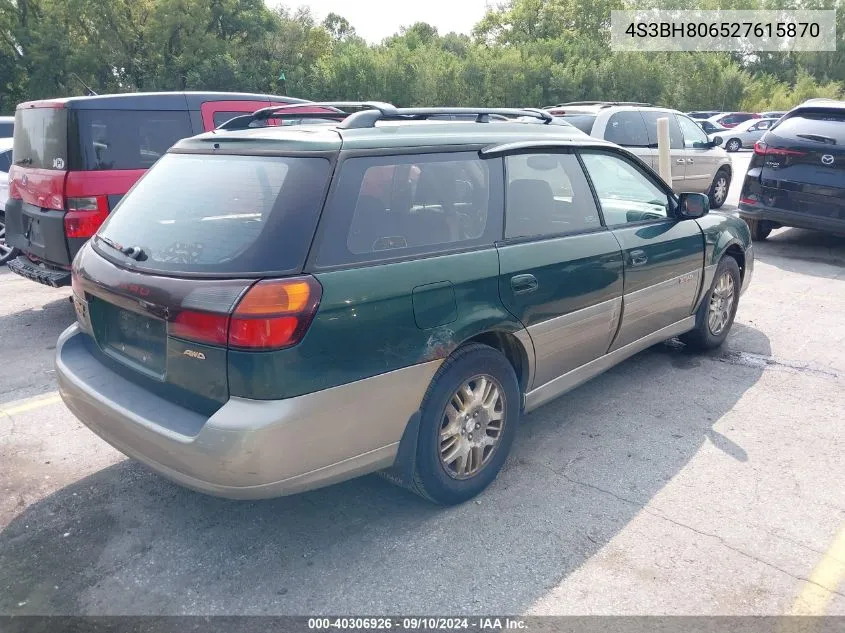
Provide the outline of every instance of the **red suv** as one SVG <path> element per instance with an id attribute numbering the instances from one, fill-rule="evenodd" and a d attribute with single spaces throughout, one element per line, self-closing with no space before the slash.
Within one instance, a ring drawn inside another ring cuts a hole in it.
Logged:
<path id="1" fill-rule="evenodd" d="M 70 264 L 78 250 L 97 230 L 115 206 L 146 170 L 178 140 L 211 130 L 232 118 L 274 105 L 304 104 L 285 111 L 297 114 L 328 112 L 325 108 L 310 106 L 305 100 L 262 94 L 181 92 L 177 93 L 140 93 L 78 97 L 21 103 L 16 109 L 13 150 L 14 162 L 9 175 L 9 199 L 5 208 L 6 240 L 8 246 L 23 253 L 9 260 L 8 266 L 18 274 L 37 282 L 56 287 L 70 284 Z"/>

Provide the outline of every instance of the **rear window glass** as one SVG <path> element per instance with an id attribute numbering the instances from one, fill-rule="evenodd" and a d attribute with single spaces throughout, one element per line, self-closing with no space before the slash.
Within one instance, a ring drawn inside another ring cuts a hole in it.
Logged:
<path id="1" fill-rule="evenodd" d="M 833 139 L 836 145 L 845 145 L 845 112 L 806 112 L 795 114 L 780 120 L 777 126 L 772 129 L 772 133 L 784 137 L 796 137 L 803 134 L 803 140 L 809 140 L 806 135 L 815 138 L 819 138 L 821 143 L 826 138 Z"/>
<path id="2" fill-rule="evenodd" d="M 77 123 L 78 139 L 75 149 L 78 153 L 79 170 L 129 170 L 150 168 L 177 140 L 193 135 L 188 111 L 89 110 L 80 110 L 75 113 Z"/>
<path id="3" fill-rule="evenodd" d="M 566 120 L 567 122 L 585 133 L 590 134 L 596 118 L 596 115 L 564 115 L 560 117 Z"/>
<path id="4" fill-rule="evenodd" d="M 462 153 L 353 158 L 344 161 L 336 189 L 328 206 L 317 262 L 320 267 L 380 260 L 419 254 L 427 254 L 489 244 L 502 237 L 502 172 L 500 158 L 489 161 L 479 159 L 477 153 Z"/>
<path id="5" fill-rule="evenodd" d="M 650 144 L 644 120 L 639 111 L 623 111 L 612 115 L 608 121 L 604 139 L 622 146 L 637 147 L 646 147 Z"/>
<path id="6" fill-rule="evenodd" d="M 15 111 L 15 132 L 13 144 L 13 152 L 15 163 L 22 166 L 36 168 L 62 170 L 67 169 L 67 111 L 63 108 L 28 108 Z"/>
<path id="7" fill-rule="evenodd" d="M 123 199 L 98 234 L 123 247 L 139 247 L 147 257 L 141 261 L 130 260 L 99 240 L 98 247 L 106 255 L 140 270 L 185 273 L 264 274 L 296 272 L 302 267 L 310 244 L 329 177 L 330 162 L 322 158 L 303 158 L 166 154 Z"/>
<path id="8" fill-rule="evenodd" d="M 5 123 L 5 121 L 0 123 L 0 138 L 12 138 L 13 134 L 14 127 L 14 123 L 10 121 Z"/>
<path id="9" fill-rule="evenodd" d="M 9 172 L 10 168 L 12 156 L 12 150 L 8 150 L 6 151 L 0 152 L 0 172 Z"/>

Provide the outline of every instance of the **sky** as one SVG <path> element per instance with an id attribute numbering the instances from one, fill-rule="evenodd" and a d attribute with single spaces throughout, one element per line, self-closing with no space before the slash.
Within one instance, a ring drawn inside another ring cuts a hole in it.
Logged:
<path id="1" fill-rule="evenodd" d="M 285 5 L 292 9 L 301 6 L 309 6 L 317 19 L 322 20 L 328 13 L 333 12 L 345 17 L 356 30 L 357 34 L 371 43 L 376 43 L 398 31 L 401 26 L 409 26 L 416 22 L 423 21 L 435 26 L 441 35 L 452 31 L 469 34 L 472 28 L 483 16 L 487 5 L 494 7 L 498 3 L 493 0 L 396 0 L 391 2 L 383 0 L 268 0 L 268 6 Z"/>

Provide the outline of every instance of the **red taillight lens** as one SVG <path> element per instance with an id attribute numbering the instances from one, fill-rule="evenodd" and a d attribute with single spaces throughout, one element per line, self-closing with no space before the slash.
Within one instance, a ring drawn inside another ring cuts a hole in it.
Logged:
<path id="1" fill-rule="evenodd" d="M 290 316 L 283 317 L 263 318 L 233 318 L 231 324 L 229 332 L 229 344 L 234 347 L 245 348 L 262 348 L 266 349 L 287 347 L 295 343 L 295 335 L 300 324 L 298 317 Z"/>
<path id="2" fill-rule="evenodd" d="M 169 324 L 168 329 L 170 336 L 216 345 L 225 345 L 227 341 L 229 319 L 228 315 L 224 315 L 186 310 L 179 313 L 174 320 Z"/>
<path id="3" fill-rule="evenodd" d="M 760 155 L 773 156 L 771 155 L 784 156 L 805 156 L 807 152 L 798 150 L 794 150 L 772 147 L 762 141 L 758 141 L 754 146 L 754 153 Z"/>
<path id="4" fill-rule="evenodd" d="M 22 195 L 17 186 L 15 179 L 15 173 L 16 169 L 14 165 L 12 165 L 9 170 L 8 174 L 9 188 L 9 198 L 14 199 L 22 199 Z"/>
<path id="5" fill-rule="evenodd" d="M 93 196 L 95 197 L 67 198 L 67 211 L 64 217 L 65 231 L 66 236 L 72 238 L 89 238 L 93 236 L 108 216 L 109 212 L 107 196 Z"/>
<path id="6" fill-rule="evenodd" d="M 240 300 L 231 316 L 190 310 L 181 311 L 168 325 L 169 336 L 215 345 L 227 345 L 233 348 L 258 350 L 279 349 L 292 346 L 301 341 L 315 314 L 321 297 L 322 288 L 314 277 L 300 277 L 289 279 L 260 281 L 253 285 Z"/>
<path id="7" fill-rule="evenodd" d="M 314 277 L 301 277 L 292 279 L 261 281 L 252 286 L 239 302 L 231 318 L 228 339 L 230 347 L 253 349 L 278 349 L 292 346 L 301 341 L 311 322 L 319 304 L 322 289 Z"/>

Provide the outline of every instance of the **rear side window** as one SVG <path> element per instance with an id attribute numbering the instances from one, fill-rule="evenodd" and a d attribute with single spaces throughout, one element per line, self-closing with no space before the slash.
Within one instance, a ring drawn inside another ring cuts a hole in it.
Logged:
<path id="1" fill-rule="evenodd" d="M 605 139 L 622 146 L 637 147 L 647 147 L 650 143 L 643 116 L 637 111 L 623 111 L 612 115 L 608 121 L 605 133 Z"/>
<path id="2" fill-rule="evenodd" d="M 564 119 L 569 123 L 587 134 L 591 133 L 596 117 L 596 115 L 579 115 L 574 114 L 570 115 L 564 115 L 560 117 Z"/>
<path id="3" fill-rule="evenodd" d="M 571 154 L 520 154 L 507 157 L 506 219 L 505 236 L 509 238 L 532 236 L 547 236 L 578 232 L 599 228 L 601 224 L 595 202 L 582 169 L 576 157 Z"/>
<path id="4" fill-rule="evenodd" d="M 232 119 L 236 117 L 241 116 L 253 113 L 250 111 L 241 111 L 237 112 L 233 111 L 219 111 L 213 113 L 213 121 L 215 128 Z"/>
<path id="5" fill-rule="evenodd" d="M 641 113 L 646 125 L 650 144 L 657 148 L 657 120 L 660 118 L 667 118 L 669 126 L 670 144 L 670 149 L 680 149 L 684 147 L 684 142 L 682 133 L 675 116 L 670 112 L 650 110 L 643 110 Z"/>
<path id="6" fill-rule="evenodd" d="M 67 110 L 63 108 L 51 108 L 46 107 L 20 109 L 15 112 L 15 132 L 13 144 L 13 153 L 16 164 L 25 167 L 60 170 L 68 169 L 67 144 Z"/>
<path id="7" fill-rule="evenodd" d="M 827 139 L 832 139 L 837 146 L 845 145 L 845 112 L 832 112 L 809 112 L 797 113 L 779 121 L 777 125 L 772 128 L 772 133 L 779 136 L 789 138 L 800 138 L 806 141 L 815 141 L 831 144 Z"/>
<path id="8" fill-rule="evenodd" d="M 100 231 L 100 235 L 123 247 L 138 246 L 147 258 L 136 262 L 98 240 L 98 246 L 103 253 L 132 268 L 170 273 L 279 274 L 300 271 L 309 248 L 329 177 L 330 162 L 322 158 L 303 158 L 167 154 L 126 195 Z"/>
<path id="9" fill-rule="evenodd" d="M 0 172 L 9 172 L 11 164 L 12 153 L 11 149 L 0 153 Z"/>
<path id="10" fill-rule="evenodd" d="M 350 158 L 343 162 L 336 188 L 327 207 L 317 260 L 320 267 L 375 261 L 419 254 L 429 254 L 476 246 L 491 245 L 502 236 L 501 159 L 481 160 L 476 153 L 463 153 Z"/>
<path id="11" fill-rule="evenodd" d="M 14 123 L 10 121 L 11 122 L 0 122 L 0 138 L 13 138 Z"/>
<path id="12" fill-rule="evenodd" d="M 193 135 L 189 114 L 185 111 L 90 110 L 80 110 L 75 113 L 77 124 L 78 138 L 75 149 L 79 154 L 78 163 L 81 170 L 133 170 L 150 168 L 176 141 Z"/>

